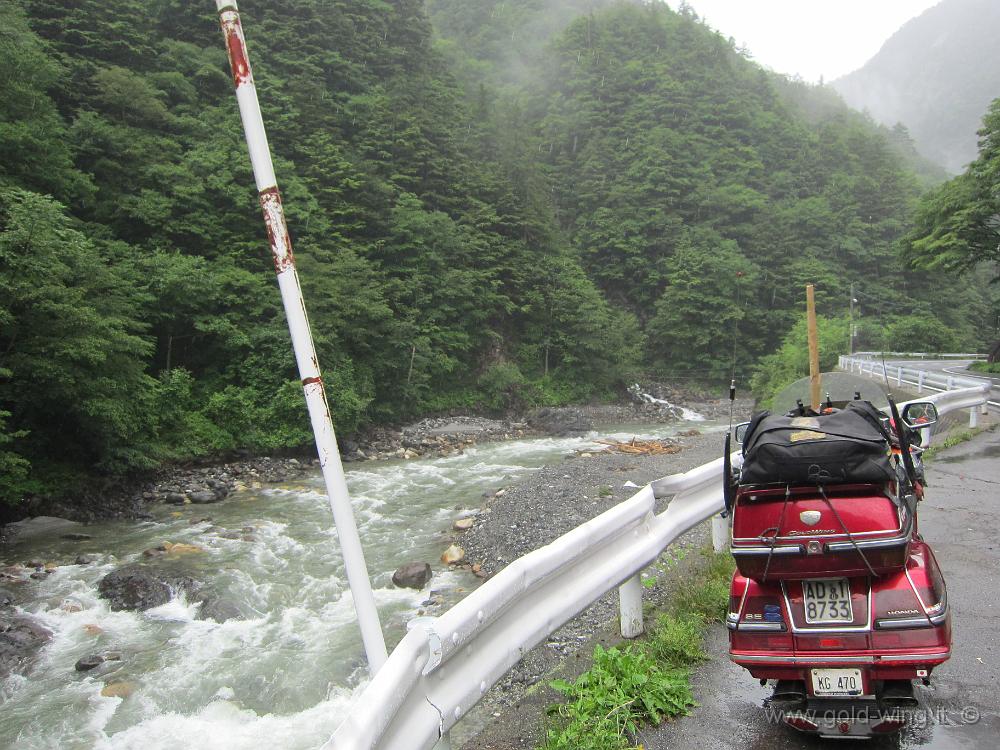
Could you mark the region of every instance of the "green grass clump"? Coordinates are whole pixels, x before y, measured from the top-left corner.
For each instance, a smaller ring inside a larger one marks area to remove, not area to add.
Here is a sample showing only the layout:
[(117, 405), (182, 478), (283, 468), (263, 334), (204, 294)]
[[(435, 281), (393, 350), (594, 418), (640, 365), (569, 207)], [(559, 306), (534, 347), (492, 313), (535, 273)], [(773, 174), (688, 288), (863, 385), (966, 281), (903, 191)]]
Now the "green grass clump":
[(979, 372), (988, 373), (1000, 373), (1000, 362), (989, 363), (984, 361), (973, 362), (968, 369)]
[(734, 568), (733, 558), (729, 553), (717, 554), (707, 550), (705, 555), (708, 559), (707, 565), (698, 578), (680, 583), (672, 602), (672, 611), (679, 616), (689, 614), (697, 616), (705, 623), (724, 622), (729, 601), (730, 582)]
[(565, 702), (549, 707), (545, 740), (538, 750), (620, 750), (633, 747), (632, 738), (643, 724), (655, 725), (666, 719), (688, 714), (691, 707), (696, 705), (690, 684), (690, 669), (706, 657), (703, 648), (704, 631), (708, 623), (721, 621), (725, 616), (733, 564), (731, 555), (707, 552), (707, 564), (696, 579), (680, 584), (669, 611), (660, 616), (655, 627), (645, 639), (607, 649), (595, 646), (592, 668), (573, 681), (555, 680), (549, 685), (565, 697)]
[(973, 429), (967, 429), (952, 433), (940, 442), (932, 445), (923, 451), (922, 456), (923, 460), (927, 461), (932, 459), (941, 451), (970, 440), (979, 434), (992, 428), (989, 427), (981, 427)]
[(546, 733), (545, 748), (564, 750), (616, 750), (630, 747), (629, 735), (634, 734), (643, 722), (657, 723), (666, 717), (686, 713), (694, 701), (690, 688), (688, 671), (661, 663), (646, 649), (639, 644), (628, 644), (622, 648), (605, 649), (599, 645), (595, 647), (593, 667), (574, 682), (557, 680), (550, 683), (553, 688), (564, 695), (568, 701), (549, 708), (555, 720)]

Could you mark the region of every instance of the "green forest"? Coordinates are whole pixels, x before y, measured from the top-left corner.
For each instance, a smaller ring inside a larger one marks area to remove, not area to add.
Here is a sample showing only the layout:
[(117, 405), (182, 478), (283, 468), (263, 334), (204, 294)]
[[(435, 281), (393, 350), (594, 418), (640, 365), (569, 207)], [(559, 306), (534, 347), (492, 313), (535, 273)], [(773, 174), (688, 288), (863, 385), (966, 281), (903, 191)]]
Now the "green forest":
[[(938, 187), (902, 127), (885, 129), (846, 107), (832, 91), (767, 73), (682, 4), (580, 0), (242, 0), (240, 10), (329, 399), (339, 433), (450, 411), (488, 412), (615, 398), (634, 377), (720, 384), (734, 367), (744, 384), (798, 340), (806, 283), (814, 283), (824, 326), (845, 332), (852, 283), (860, 300), (861, 348), (984, 349), (994, 337), (995, 297), (980, 266), (997, 261), (998, 111), (991, 109), (980, 166)], [(30, 495), (71, 493), (84, 481), (106, 481), (169, 463), (243, 451), (302, 450), (312, 440), (268, 249), (214, 4), (172, 0), (7, 0), (0, 10), (0, 351), (0, 499), (15, 503)]]

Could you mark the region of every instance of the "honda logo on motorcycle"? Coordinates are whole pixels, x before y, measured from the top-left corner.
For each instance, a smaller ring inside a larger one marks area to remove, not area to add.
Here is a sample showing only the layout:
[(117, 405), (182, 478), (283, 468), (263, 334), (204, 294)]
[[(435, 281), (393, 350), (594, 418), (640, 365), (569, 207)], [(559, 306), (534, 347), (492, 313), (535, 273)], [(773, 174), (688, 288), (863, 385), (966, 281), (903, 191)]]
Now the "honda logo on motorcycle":
[(819, 522), (821, 518), (821, 512), (813, 510), (807, 510), (809, 511), (804, 511), (799, 514), (800, 519), (805, 525), (812, 526)]

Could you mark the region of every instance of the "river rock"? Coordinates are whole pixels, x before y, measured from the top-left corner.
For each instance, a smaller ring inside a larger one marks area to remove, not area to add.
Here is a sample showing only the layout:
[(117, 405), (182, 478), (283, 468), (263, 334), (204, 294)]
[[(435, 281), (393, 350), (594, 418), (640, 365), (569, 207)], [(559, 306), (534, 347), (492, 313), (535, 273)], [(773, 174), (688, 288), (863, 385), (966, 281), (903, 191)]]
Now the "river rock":
[(451, 565), (460, 562), (464, 559), (465, 553), (461, 547), (456, 545), (450, 545), (446, 551), (441, 555), (441, 562)]
[(196, 545), (181, 543), (174, 543), (166, 542), (164, 545), (168, 555), (177, 555), (197, 553), (203, 553), (205, 549)]
[(81, 672), (92, 670), (104, 663), (105, 658), (97, 653), (80, 658), (75, 665), (75, 670)]
[(474, 524), (474, 519), (470, 517), (456, 519), (453, 524), (453, 529), (457, 531), (468, 531)]
[(94, 554), (84, 554), (76, 557), (74, 563), (74, 564), (79, 565), (88, 565), (92, 564), (98, 560), (98, 556)]
[(208, 504), (218, 502), (221, 498), (217, 497), (216, 493), (206, 489), (204, 490), (199, 490), (188, 493), (188, 498), (192, 504)]
[(179, 591), (191, 592), (198, 588), (198, 583), (189, 577), (167, 575), (151, 569), (138, 566), (126, 566), (110, 573), (101, 580), (98, 587), (100, 596), (110, 602), (110, 608), (115, 611), (127, 610), (144, 611), (167, 603)]
[(392, 582), (398, 587), (405, 587), (417, 589), (422, 589), (430, 579), (432, 575), (431, 567), (428, 563), (422, 562), (411, 562), (400, 567), (395, 571), (392, 577)]
[(24, 672), (36, 658), (39, 650), (50, 640), (52, 633), (30, 617), (22, 616), (9, 616), (5, 614), (0, 616), (0, 679), (6, 678), (12, 672)]
[(214, 595), (206, 595), (202, 601), (198, 616), (198, 619), (207, 620), (212, 620), (218, 623), (222, 623), (234, 619), (244, 619), (243, 614), (237, 606), (229, 601)]
[(72, 541), (82, 541), (91, 540), (93, 536), (86, 534), (73, 532), (75, 533), (68, 533), (61, 536), (62, 539)]
[(135, 684), (131, 682), (117, 682), (107, 684), (101, 691), (101, 695), (105, 697), (111, 697), (128, 698), (135, 690)]

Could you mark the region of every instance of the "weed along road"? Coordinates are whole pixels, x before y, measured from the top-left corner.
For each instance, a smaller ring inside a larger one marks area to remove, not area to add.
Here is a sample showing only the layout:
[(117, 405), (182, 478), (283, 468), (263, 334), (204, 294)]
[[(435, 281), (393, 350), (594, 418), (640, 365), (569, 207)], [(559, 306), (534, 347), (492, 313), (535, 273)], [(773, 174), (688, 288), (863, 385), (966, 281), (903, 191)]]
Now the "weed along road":
[[(864, 747), (921, 748), (997, 748), (1000, 735), (1000, 634), (997, 627), (1000, 601), (1000, 431), (992, 431), (937, 454), (926, 468), (929, 485), (920, 513), (920, 531), (934, 549), (947, 582), (954, 632), (953, 657), (933, 673), (930, 686), (915, 689), (920, 704), (907, 728), (897, 737), (873, 740)], [(697, 670), (692, 681), (698, 703), (691, 716), (642, 733), (639, 739), (647, 750), (666, 750), (714, 748), (765, 749), (826, 747), (834, 743), (803, 735), (770, 720), (764, 703), (772, 688), (764, 687), (727, 659), (727, 635), (723, 625), (712, 628), (705, 648), (711, 659)]]

